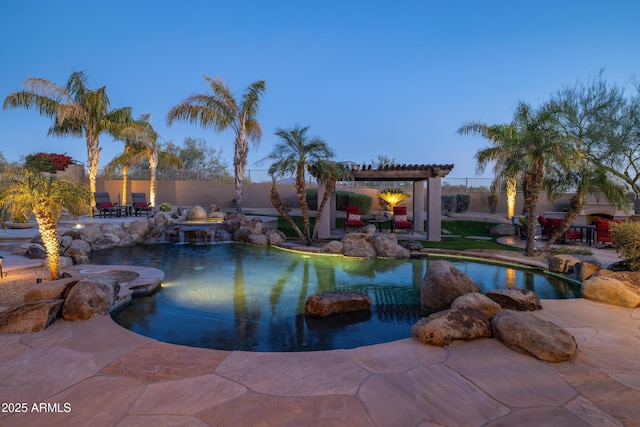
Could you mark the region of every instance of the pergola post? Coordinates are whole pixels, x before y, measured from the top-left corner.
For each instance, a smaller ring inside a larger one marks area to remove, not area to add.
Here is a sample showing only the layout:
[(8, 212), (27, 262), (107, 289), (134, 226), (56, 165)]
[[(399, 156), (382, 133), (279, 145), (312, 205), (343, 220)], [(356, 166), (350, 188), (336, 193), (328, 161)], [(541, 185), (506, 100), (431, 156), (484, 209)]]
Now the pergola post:
[(413, 181), (413, 222), (414, 232), (424, 232), (425, 210), (424, 211), (425, 203), (425, 196), (424, 179), (419, 181)]
[[(335, 228), (335, 197), (332, 195), (325, 206), (325, 211), (321, 216), (317, 237), (320, 239), (326, 239), (330, 237), (331, 228)], [(318, 195), (317, 205), (319, 206), (321, 201), (323, 198), (326, 191), (326, 187), (325, 183), (318, 181)]]
[(427, 221), (428, 225), (427, 236), (428, 241), (441, 241), (441, 177), (434, 177), (432, 178), (428, 178), (427, 182), (428, 202), (428, 217)]

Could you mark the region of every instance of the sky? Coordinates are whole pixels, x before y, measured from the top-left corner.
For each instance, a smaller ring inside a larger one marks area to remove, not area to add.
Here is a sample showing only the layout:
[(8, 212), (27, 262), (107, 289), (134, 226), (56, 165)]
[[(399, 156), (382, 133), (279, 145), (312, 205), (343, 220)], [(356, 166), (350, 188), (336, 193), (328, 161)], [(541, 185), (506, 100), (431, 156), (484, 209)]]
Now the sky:
[[(489, 143), (479, 137), (457, 135), (457, 129), (466, 122), (509, 123), (520, 100), (538, 107), (560, 89), (590, 79), (602, 71), (605, 80), (625, 87), (640, 74), (640, 3), (635, 0), (437, 1), (379, 1), (375, 0), (273, 1), (55, 0), (0, 0), (0, 97), (23, 89), (25, 78), (43, 78), (63, 87), (72, 71), (84, 71), (93, 90), (105, 85), (112, 108), (131, 107), (135, 117), (148, 112), (161, 141), (182, 144), (185, 137), (204, 138), (212, 148), (222, 149), (224, 159), (232, 166), (234, 133), (219, 133), (187, 123), (166, 124), (167, 111), (190, 95), (208, 92), (203, 75), (223, 78), (238, 98), (253, 81), (265, 80), (266, 86), (258, 116), (264, 134), (258, 146), (250, 146), (247, 167), (251, 169), (268, 169), (269, 162), (258, 162), (269, 155), (277, 141), (275, 130), (309, 125), (309, 135), (322, 137), (335, 152), (335, 160), (369, 164), (381, 154), (401, 164), (455, 164), (449, 177), (491, 177), (491, 168), (478, 176), (474, 154)], [(46, 136), (52, 122), (33, 109), (0, 110), (0, 152), (10, 161), (35, 152), (65, 153), (86, 164), (86, 142), (83, 138)], [(122, 144), (103, 134), (100, 139), (100, 167), (122, 151)]]

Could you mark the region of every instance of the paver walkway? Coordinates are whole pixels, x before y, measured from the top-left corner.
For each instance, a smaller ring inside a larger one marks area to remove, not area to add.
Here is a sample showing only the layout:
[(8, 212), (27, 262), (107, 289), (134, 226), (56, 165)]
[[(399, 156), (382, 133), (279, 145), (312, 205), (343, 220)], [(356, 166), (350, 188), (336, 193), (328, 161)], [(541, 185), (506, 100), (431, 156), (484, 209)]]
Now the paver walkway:
[(132, 333), (105, 316), (83, 322), (59, 322), (43, 332), (25, 335), (0, 334), (0, 426), (8, 426), (295, 426), (573, 426), (640, 426), (640, 309), (624, 309), (581, 299), (569, 300), (543, 300), (543, 309), (535, 314), (568, 330), (578, 340), (578, 353), (574, 361), (552, 364), (516, 353), (491, 338), (457, 343), (444, 348), (425, 346), (412, 339), (354, 349), (301, 353), (258, 353), (217, 351), (166, 344)]
[(542, 426), (640, 426), (640, 310), (618, 308), (581, 299), (571, 300), (545, 300), (538, 315), (567, 329), (578, 340), (579, 348), (575, 361), (552, 364), (516, 353), (491, 338), (457, 343), (444, 348), (423, 345), (412, 339), (348, 350), (299, 353), (262, 353), (217, 351), (166, 344), (133, 333), (115, 324), (108, 315), (85, 322), (60, 322), (39, 333), (24, 335), (0, 334), (0, 426), (246, 426), (263, 425), (286, 426)]

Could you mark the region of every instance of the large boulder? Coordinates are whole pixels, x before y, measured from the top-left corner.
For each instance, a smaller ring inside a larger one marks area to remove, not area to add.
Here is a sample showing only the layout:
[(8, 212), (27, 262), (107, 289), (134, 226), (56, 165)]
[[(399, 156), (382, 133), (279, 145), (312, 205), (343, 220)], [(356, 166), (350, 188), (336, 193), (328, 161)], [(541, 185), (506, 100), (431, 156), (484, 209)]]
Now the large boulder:
[(270, 246), (271, 245), (276, 246), (286, 241), (286, 236), (282, 231), (278, 230), (271, 229), (267, 229), (263, 232), (268, 238)]
[(469, 307), (459, 307), (442, 311), (431, 315), (418, 321), (412, 328), (412, 335), (424, 344), (442, 346), (448, 345), (455, 340), (467, 340), (481, 338), (486, 338), (491, 336), (491, 330), (490, 321), (479, 311)]
[(410, 254), (409, 250), (399, 245), (395, 234), (384, 234), (386, 235), (374, 236), (373, 239), (373, 245), (377, 255), (379, 257), (395, 258), (406, 259), (410, 258)]
[(328, 292), (317, 295), (313, 295), (307, 298), (305, 305), (305, 315), (316, 317), (326, 317), (338, 314), (369, 310), (372, 302), (371, 298), (366, 294), (358, 292)]
[(56, 319), (64, 301), (60, 299), (49, 300), (29, 302), (25, 304), (9, 310), (0, 313), (0, 333), (27, 333), (38, 332), (44, 329)]
[(61, 279), (40, 283), (28, 288), (24, 296), (24, 303), (43, 300), (65, 299), (67, 296), (70, 290), (80, 279), (74, 278), (65, 278)]
[(498, 236), (507, 235), (514, 235), (516, 234), (516, 230), (513, 224), (507, 223), (502, 223), (494, 226), (490, 229), (489, 234), (492, 235), (500, 235)]
[(192, 206), (189, 210), (187, 218), (190, 221), (203, 221), (207, 220), (207, 212), (202, 206), (196, 205), (197, 206)]
[(81, 228), (79, 232), (80, 232), (81, 238), (86, 242), (90, 243), (103, 237), (103, 233), (100, 227), (95, 225), (93, 226), (89, 226)]
[(236, 230), (233, 234), (233, 237), (235, 241), (242, 242), (247, 242), (249, 238), (249, 237), (252, 233), (252, 229), (246, 226), (242, 226)]
[(511, 289), (497, 290), (493, 290), (486, 293), (486, 296), (500, 305), (504, 309), (520, 311), (532, 311), (541, 310), (542, 306), (538, 295), (534, 292), (527, 289)]
[(494, 337), (513, 350), (549, 362), (558, 362), (572, 360), (577, 350), (577, 344), (573, 336), (563, 329), (551, 322), (540, 319), (532, 313), (507, 310), (503, 310), (492, 319), (492, 329)]
[(320, 249), (321, 253), (334, 254), (342, 254), (343, 250), (343, 243), (339, 241), (335, 240), (333, 240), (328, 242)]
[(120, 240), (127, 235), (127, 231), (124, 227), (122, 223), (104, 223), (100, 225), (100, 229), (102, 230), (103, 234), (111, 234), (117, 236)]
[(437, 311), (444, 310), (450, 307), (453, 301), (458, 297), (467, 293), (480, 292), (479, 286), (447, 260), (436, 260), (429, 263), (426, 274), (423, 279), (421, 290), (421, 303), (424, 308), (430, 311)]
[(500, 305), (483, 294), (479, 293), (468, 293), (457, 298), (452, 302), (451, 308), (467, 307), (475, 309), (481, 312), (486, 318), (491, 319), (492, 318), (501, 311)]
[(108, 313), (112, 307), (120, 290), (120, 286), (118, 282), (114, 280), (110, 280), (86, 278), (81, 280), (71, 289), (63, 306), (63, 316), (65, 320), (85, 320)]
[(263, 234), (250, 234), (247, 239), (247, 243), (248, 243), (261, 246), (268, 246), (269, 244), (269, 237)]
[(45, 259), (47, 256), (46, 251), (43, 246), (42, 246), (38, 244), (31, 244), (27, 249), (25, 256), (26, 256), (30, 259)]
[[(73, 246), (66, 250), (64, 256), (72, 259), (73, 264), (89, 264), (90, 262), (89, 254), (91, 251), (89, 247), (89, 252), (85, 252), (85, 251)], [(85, 243), (87, 242), (82, 242)]]
[(127, 229), (127, 233), (130, 238), (137, 243), (143, 243), (151, 230), (151, 225), (149, 221), (145, 219), (146, 220), (137, 220), (130, 222)]
[(553, 256), (549, 260), (549, 271), (568, 275), (575, 276), (577, 267), (580, 264), (589, 264), (589, 267), (582, 266), (583, 272), (586, 268), (589, 270), (593, 270), (597, 271), (601, 266), (601, 262), (595, 257), (587, 255), (558, 254)]
[(117, 246), (121, 239), (116, 236), (117, 235), (111, 234), (104, 234), (101, 238), (91, 242), (91, 249), (94, 251), (100, 251), (113, 248), (113, 247)]
[(605, 269), (603, 269), (583, 282), (582, 287), (582, 294), (584, 298), (609, 304), (618, 306), (631, 308), (640, 307), (640, 272), (615, 272)]
[(376, 251), (373, 244), (373, 234), (353, 232), (345, 235), (342, 240), (343, 246), (343, 255), (349, 257), (373, 258), (377, 257)]
[(421, 242), (419, 241), (414, 240), (411, 240), (407, 241), (401, 241), (399, 244), (403, 247), (410, 251), (420, 251), (424, 248)]

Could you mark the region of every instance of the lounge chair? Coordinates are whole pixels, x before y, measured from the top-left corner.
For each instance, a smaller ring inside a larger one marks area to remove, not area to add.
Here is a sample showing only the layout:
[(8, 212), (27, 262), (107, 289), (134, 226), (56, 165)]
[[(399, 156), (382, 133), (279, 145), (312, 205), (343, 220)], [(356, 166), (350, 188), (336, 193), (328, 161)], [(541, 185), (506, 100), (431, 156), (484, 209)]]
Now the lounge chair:
[(125, 214), (126, 216), (126, 209), (124, 206), (120, 206), (117, 202), (113, 204), (110, 200), (109, 192), (95, 192), (94, 194), (95, 204), (96, 202), (95, 209), (97, 210), (100, 217), (104, 217), (108, 214), (110, 216), (114, 214), (118, 216)]
[(393, 215), (394, 215), (392, 223), (392, 230), (395, 234), (396, 229), (408, 229), (412, 235), (413, 231), (413, 224), (408, 220), (407, 209), (406, 207), (401, 207), (395, 206), (397, 207), (393, 207)]
[(132, 202), (132, 212), (135, 216), (139, 216), (144, 211), (148, 216), (151, 211), (152, 213), (153, 207), (147, 203), (145, 193), (135, 193), (131, 192)]
[(359, 228), (364, 226), (360, 212), (359, 206), (346, 206), (346, 212), (347, 216), (345, 220), (344, 227), (345, 231), (349, 227), (355, 228)]

